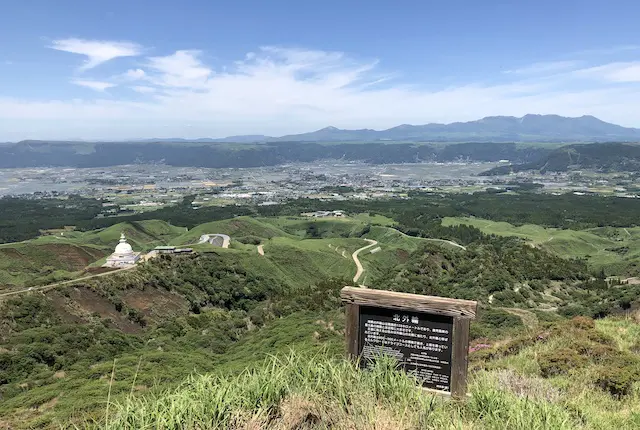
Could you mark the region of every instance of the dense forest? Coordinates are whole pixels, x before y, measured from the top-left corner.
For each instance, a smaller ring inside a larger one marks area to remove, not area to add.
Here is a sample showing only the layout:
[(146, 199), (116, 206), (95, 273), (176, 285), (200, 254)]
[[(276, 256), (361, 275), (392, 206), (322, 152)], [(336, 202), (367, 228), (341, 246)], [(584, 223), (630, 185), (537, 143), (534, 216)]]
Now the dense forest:
[(597, 196), (581, 196), (566, 194), (559, 196), (531, 193), (525, 189), (516, 194), (499, 194), (488, 192), (481, 192), (473, 194), (442, 194), (411, 192), (409, 199), (328, 202), (309, 199), (301, 199), (274, 206), (249, 206), (203, 207), (196, 211), (192, 207), (193, 196), (187, 196), (177, 205), (146, 213), (115, 217), (95, 218), (101, 209), (101, 201), (76, 197), (65, 199), (45, 199), (31, 200), (15, 198), (0, 198), (0, 243), (12, 242), (37, 237), (40, 229), (61, 227), (74, 224), (79, 230), (90, 230), (107, 227), (125, 221), (138, 221), (148, 219), (160, 219), (175, 225), (189, 228), (207, 222), (246, 215), (267, 216), (293, 215), (316, 210), (345, 210), (349, 212), (372, 212), (387, 216), (397, 221), (398, 226), (405, 234), (455, 240), (469, 244), (478, 238), (479, 231), (466, 226), (443, 227), (440, 220), (445, 217), (470, 216), (491, 220), (508, 222), (515, 225), (530, 224), (576, 230), (601, 226), (630, 227), (640, 225), (640, 202), (633, 199)]

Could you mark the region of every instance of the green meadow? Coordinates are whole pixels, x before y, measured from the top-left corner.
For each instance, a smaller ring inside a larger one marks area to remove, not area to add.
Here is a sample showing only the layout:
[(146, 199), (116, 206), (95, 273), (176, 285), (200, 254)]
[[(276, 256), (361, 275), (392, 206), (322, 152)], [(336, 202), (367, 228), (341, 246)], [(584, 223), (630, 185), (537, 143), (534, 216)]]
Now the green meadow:
[(609, 227), (602, 227), (583, 230), (577, 230), (550, 228), (532, 224), (526, 224), (518, 226), (505, 222), (499, 222), (476, 218), (466, 217), (447, 217), (442, 220), (442, 226), (450, 226), (463, 224), (470, 225), (479, 229), (484, 233), (500, 236), (514, 236), (524, 239), (533, 246), (542, 248), (563, 257), (586, 259), (591, 267), (595, 270), (604, 269), (607, 275), (620, 276), (637, 276), (640, 269), (640, 227), (619, 228)]

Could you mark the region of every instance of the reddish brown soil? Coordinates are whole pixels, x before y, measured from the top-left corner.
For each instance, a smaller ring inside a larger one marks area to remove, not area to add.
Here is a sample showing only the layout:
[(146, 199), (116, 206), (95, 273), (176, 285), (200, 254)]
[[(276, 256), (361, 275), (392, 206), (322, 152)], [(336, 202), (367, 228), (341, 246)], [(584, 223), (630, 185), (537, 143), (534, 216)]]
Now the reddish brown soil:
[(71, 311), (76, 315), (81, 314), (87, 318), (93, 314), (97, 314), (102, 318), (107, 318), (111, 320), (114, 326), (126, 333), (136, 333), (142, 331), (142, 327), (132, 322), (125, 316), (117, 311), (114, 305), (107, 299), (98, 294), (94, 291), (86, 287), (68, 287)]
[(154, 289), (149, 288), (143, 291), (137, 290), (126, 290), (121, 296), (123, 302), (129, 307), (137, 309), (142, 313), (149, 322), (159, 322), (171, 315), (188, 313), (188, 302), (180, 296), (164, 290)]
[(409, 257), (409, 252), (405, 250), (401, 249), (397, 249), (396, 254), (399, 261), (403, 263), (407, 261)]
[(0, 248), (0, 258), (7, 257), (7, 258), (16, 259), (27, 261), (29, 261), (29, 259), (25, 256), (13, 248)]

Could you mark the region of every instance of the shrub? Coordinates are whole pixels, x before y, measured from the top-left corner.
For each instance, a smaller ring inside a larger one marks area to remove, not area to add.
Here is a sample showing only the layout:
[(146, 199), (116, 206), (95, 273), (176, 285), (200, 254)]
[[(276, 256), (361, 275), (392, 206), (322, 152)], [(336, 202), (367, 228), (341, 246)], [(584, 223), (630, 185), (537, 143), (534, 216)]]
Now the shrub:
[(595, 327), (595, 321), (591, 318), (583, 316), (576, 316), (569, 321), (569, 324), (573, 327), (584, 330), (594, 329)]
[(246, 236), (237, 238), (237, 241), (244, 244), (253, 245), (259, 245), (262, 241), (262, 239), (256, 236), (248, 235), (250, 236)]
[(572, 349), (566, 348), (562, 348), (549, 352), (540, 354), (537, 359), (538, 364), (540, 368), (541, 375), (546, 378), (568, 373), (570, 370), (585, 367), (588, 363), (588, 359)]
[(599, 387), (613, 396), (618, 398), (630, 394), (634, 383), (638, 378), (638, 372), (632, 369), (627, 366), (623, 367), (618, 367), (610, 365), (606, 365), (600, 367), (595, 383)]

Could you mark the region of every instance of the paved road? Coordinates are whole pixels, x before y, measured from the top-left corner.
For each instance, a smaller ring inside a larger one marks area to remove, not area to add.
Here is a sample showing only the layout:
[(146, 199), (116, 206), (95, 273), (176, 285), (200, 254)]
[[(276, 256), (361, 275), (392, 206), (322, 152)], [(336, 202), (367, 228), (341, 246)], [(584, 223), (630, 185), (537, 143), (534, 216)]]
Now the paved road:
[(43, 286), (35, 287), (31, 287), (26, 289), (9, 292), (0, 294), (0, 298), (27, 293), (27, 292), (44, 291), (58, 287), (64, 286), (94, 278), (111, 275), (117, 273), (134, 268), (135, 266), (130, 266), (132, 267), (127, 267), (108, 272), (83, 277), (71, 280), (54, 283)]
[(368, 245), (363, 247), (355, 251), (352, 255), (352, 257), (357, 267), (357, 272), (352, 281), (357, 284), (358, 280), (363, 275), (364, 269), (358, 258), (359, 253), (362, 251), (372, 247), (378, 244), (378, 242), (374, 240), (368, 239), (363, 239), (370, 243)]

